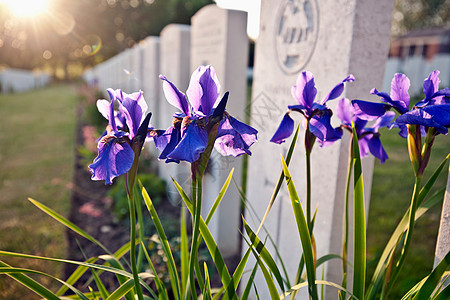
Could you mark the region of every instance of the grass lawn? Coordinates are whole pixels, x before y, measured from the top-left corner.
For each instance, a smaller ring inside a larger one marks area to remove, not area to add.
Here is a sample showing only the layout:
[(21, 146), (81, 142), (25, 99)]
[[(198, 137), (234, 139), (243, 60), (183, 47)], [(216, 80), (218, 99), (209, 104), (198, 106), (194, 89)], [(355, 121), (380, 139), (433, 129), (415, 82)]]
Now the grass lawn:
[[(378, 258), (400, 219), (409, 207), (414, 183), (414, 176), (408, 153), (406, 141), (398, 135), (398, 129), (387, 130), (381, 131), (381, 139), (389, 156), (385, 164), (381, 164), (377, 161), (375, 165), (369, 215), (367, 237), (368, 243), (367, 248), (369, 261)], [(433, 264), (435, 247), (442, 205), (437, 205), (419, 220), (415, 228), (409, 254), (402, 271), (396, 284), (396, 288), (390, 294), (390, 299), (399, 299), (414, 285), (431, 271)], [(432, 173), (449, 152), (450, 136), (438, 135), (433, 146), (430, 162), (422, 181), (424, 185)], [(448, 166), (446, 166), (430, 195), (439, 188), (446, 187)], [(373, 273), (375, 266), (375, 261), (368, 269), (369, 277)]]
[[(28, 201), (26, 197), (31, 197), (63, 214), (67, 214), (70, 204), (70, 186), (73, 164), (76, 96), (70, 85), (54, 85), (50, 87), (23, 93), (0, 95), (0, 206), (0, 250), (10, 251), (55, 257), (65, 257), (65, 232), (63, 226), (46, 215)], [(4, 275), (0, 275), (0, 299), (40, 299), (36, 295)], [(14, 266), (39, 270), (57, 276), (61, 273), (62, 265), (57, 265), (47, 262), (0, 257), (2, 261)], [(45, 286), (55, 287), (54, 282), (47, 278), (39, 279)]]

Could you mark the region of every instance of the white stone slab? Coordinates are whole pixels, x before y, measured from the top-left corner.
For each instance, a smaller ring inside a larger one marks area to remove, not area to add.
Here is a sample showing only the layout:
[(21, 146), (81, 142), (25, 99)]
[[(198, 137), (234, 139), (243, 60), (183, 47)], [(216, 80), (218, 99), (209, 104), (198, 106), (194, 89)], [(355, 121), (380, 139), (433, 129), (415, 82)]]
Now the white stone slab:
[[(191, 72), (202, 65), (211, 65), (215, 68), (218, 79), (221, 85), (221, 96), (227, 91), (231, 92), (226, 109), (232, 116), (244, 122), (245, 118), (248, 53), (248, 39), (246, 31), (247, 21), (247, 13), (242, 11), (228, 10), (222, 9), (213, 4), (204, 7), (195, 14), (191, 20), (192, 27), (191, 32)], [(239, 253), (240, 236), (239, 229), (241, 210), (240, 212), (241, 201), (239, 192), (235, 185), (231, 184), (209, 227), (223, 255), (228, 257)], [(206, 215), (214, 202), (231, 169), (235, 167), (234, 180), (241, 187), (242, 175), (242, 157), (235, 158), (231, 157), (223, 157), (215, 151), (211, 155), (209, 172), (205, 174), (204, 181), (203, 214)]]
[[(371, 88), (381, 86), (388, 51), (390, 23), (393, 5), (391, 1), (319, 1), (315, 0), (297, 1), (262, 0), (260, 34), (256, 45), (252, 103), (252, 125), (259, 130), (258, 143), (253, 149), (254, 156), (249, 160), (248, 190), (247, 195), (249, 203), (260, 219), (264, 213), (281, 170), (280, 153), (285, 155), (291, 139), (281, 146), (269, 142), (289, 104), (297, 104), (291, 95), (291, 90), (300, 71), (307, 70), (313, 73), (318, 91), (317, 100), (322, 100), (332, 88), (349, 74), (354, 74), (357, 81), (347, 85), (345, 96), (351, 99), (358, 98), (367, 99)], [(348, 133), (343, 140), (323, 149), (315, 145), (312, 155), (312, 209), (318, 208), (317, 217), (314, 229), (318, 257), (330, 253), (340, 253), (345, 182), (348, 159)], [(285, 183), (266, 223), (266, 228), (274, 240), (287, 269), (291, 282), (294, 280), (301, 253), (301, 247)], [(305, 208), (305, 163), (302, 131), (290, 168), (291, 174)], [(372, 168), (370, 159), (364, 171), (366, 187), (366, 206), (369, 201)], [(270, 297), (263, 279), (260, 273), (255, 281), (261, 300)], [(328, 267), (325, 271), (326, 279), (340, 283), (335, 271), (340, 269)], [(259, 224), (247, 209), (246, 218), (256, 230)], [(336, 299), (336, 290), (327, 291), (327, 298)], [(331, 108), (336, 108), (337, 99), (328, 103)], [(336, 127), (340, 122), (334, 116), (332, 123)], [(294, 118), (297, 124), (302, 119), (298, 113)], [(298, 299), (303, 299), (306, 294), (301, 294)], [(339, 261), (335, 267), (340, 268)]]
[[(436, 267), (439, 262), (449, 253), (450, 249), (450, 168), (449, 170), (449, 175), (445, 194), (442, 209), (440, 225), (438, 235), (436, 246), (435, 258), (434, 267)], [(445, 286), (450, 285), (450, 279), (446, 279)]]
[[(170, 81), (174, 83), (180, 91), (185, 92), (188, 86), (190, 78), (190, 25), (170, 24), (163, 29), (160, 34), (160, 72), (167, 77)], [(173, 202), (177, 202), (181, 201), (177, 190), (172, 182), (171, 177), (175, 178), (180, 184), (186, 192), (190, 192), (190, 171), (189, 166), (186, 162), (181, 162), (177, 165), (173, 163), (167, 164), (163, 162), (158, 164), (158, 171), (161, 177), (165, 179), (168, 184), (168, 193), (169, 199)], [(169, 128), (172, 124), (173, 114), (178, 110), (167, 102), (162, 91), (162, 82), (160, 82), (160, 94), (161, 100), (159, 109), (159, 113), (151, 122), (158, 122), (160, 128)]]
[(151, 120), (152, 125), (156, 128), (160, 128), (158, 112), (159, 112), (160, 102), (164, 99), (161, 99), (161, 88), (162, 84), (159, 78), (160, 70), (160, 41), (159, 37), (154, 36), (150, 36), (140, 42), (140, 46), (142, 49), (142, 64), (141, 73), (139, 76), (141, 79), (141, 89), (142, 89), (150, 111), (154, 114)]

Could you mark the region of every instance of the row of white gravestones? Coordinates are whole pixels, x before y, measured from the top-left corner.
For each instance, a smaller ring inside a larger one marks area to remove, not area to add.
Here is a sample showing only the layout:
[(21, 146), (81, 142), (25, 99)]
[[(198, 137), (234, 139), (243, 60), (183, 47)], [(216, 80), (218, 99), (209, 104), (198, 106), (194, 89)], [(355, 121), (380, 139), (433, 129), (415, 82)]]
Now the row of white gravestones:
[(0, 93), (8, 93), (23, 92), (31, 90), (36, 88), (43, 87), (50, 83), (51, 77), (48, 73), (42, 72), (35, 72), (27, 70), (5, 68), (0, 70)]
[[(318, 90), (317, 101), (321, 101), (332, 88), (349, 74), (354, 74), (357, 84), (347, 83), (345, 96), (351, 99), (362, 97), (366, 99), (371, 88), (381, 86), (388, 49), (393, 2), (388, 0), (372, 1), (340, 0), (301, 0), (262, 0), (260, 34), (256, 44), (253, 88), (251, 109), (252, 125), (259, 129), (258, 144), (253, 150), (253, 157), (249, 162), (246, 218), (255, 231), (263, 215), (281, 170), (280, 153), (286, 154), (289, 141), (281, 146), (269, 142), (289, 104), (297, 104), (291, 95), (291, 89), (301, 71), (306, 70), (313, 72)], [(322, 148), (316, 144), (312, 152), (312, 208), (317, 210), (314, 232), (318, 257), (331, 253), (341, 254), (341, 248), (345, 183), (348, 161), (349, 134), (344, 134), (344, 139), (331, 146)], [(295, 277), (302, 251), (288, 193), (284, 184), (265, 224), (265, 232), (271, 236), (286, 267), (291, 283)], [(289, 168), (303, 205), (305, 197), (305, 167), (303, 135), (301, 135)], [(373, 158), (364, 161), (365, 200), (368, 208), (373, 164)], [(339, 283), (339, 262), (326, 264), (324, 272), (326, 280)], [(262, 274), (258, 273), (255, 282), (260, 299), (269, 299), (269, 294)], [(337, 290), (326, 289), (327, 299), (336, 299)], [(268, 241), (267, 246), (275, 257), (274, 249)], [(330, 101), (328, 105), (334, 109), (337, 101)], [(298, 113), (295, 122), (300, 122), (301, 117)], [(318, 278), (322, 278), (322, 270), (318, 270)], [(339, 124), (333, 116), (333, 126)], [(307, 299), (306, 293), (298, 299)]]
[[(214, 5), (210, 5), (201, 9), (192, 19), (192, 26), (175, 24), (170, 24), (162, 30), (159, 37), (149, 37), (135, 46), (96, 66), (84, 74), (85, 81), (96, 81), (100, 89), (119, 88), (128, 93), (142, 89), (153, 115), (151, 122), (155, 128), (168, 128), (172, 123), (172, 117), (176, 109), (167, 102), (162, 91), (162, 84), (157, 74), (163, 74), (184, 93), (188, 87), (191, 73), (199, 66), (209, 64), (214, 66), (221, 86), (221, 96), (227, 91), (231, 91), (226, 111), (243, 122), (245, 118), (247, 69), (248, 63), (248, 38), (246, 34), (247, 13), (240, 11), (223, 10)], [(240, 234), (238, 229), (240, 217), (241, 198), (238, 189), (232, 184), (210, 225), (210, 229), (224, 256), (239, 255)], [(242, 159), (223, 158), (217, 153), (213, 152), (208, 173), (205, 177), (205, 189), (203, 213), (206, 214), (212, 205), (231, 169), (235, 168), (234, 177), (238, 186), (241, 182), (242, 172)], [(186, 191), (190, 191), (190, 170), (187, 163), (182, 162), (178, 165), (161, 163), (157, 165), (160, 176), (168, 181), (168, 194), (171, 201), (180, 201), (178, 194), (170, 178), (176, 179)]]

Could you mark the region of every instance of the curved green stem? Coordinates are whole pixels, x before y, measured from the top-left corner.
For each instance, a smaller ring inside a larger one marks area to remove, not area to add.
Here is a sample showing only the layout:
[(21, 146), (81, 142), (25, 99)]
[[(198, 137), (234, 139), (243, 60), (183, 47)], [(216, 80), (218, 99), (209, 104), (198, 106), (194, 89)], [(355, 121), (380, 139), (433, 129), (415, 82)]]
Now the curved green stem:
[(422, 179), (422, 175), (416, 175), (413, 193), (409, 213), (409, 221), (405, 239), (401, 254), (399, 260), (396, 265), (387, 286), (385, 298), (386, 298), (391, 288), (397, 279), (400, 272), (404, 264), (408, 252), (412, 237), (414, 229), (415, 221), (415, 214), (417, 209), (417, 205), (420, 192), (420, 188)]
[[(135, 284), (136, 291), (139, 300), (143, 300), (143, 294), (141, 286), (139, 280), (137, 265), (136, 258), (136, 212), (134, 198), (134, 186), (128, 186), (128, 196), (130, 212), (130, 260), (132, 271), (133, 277)], [(134, 185), (134, 179), (133, 182)]]
[[(342, 267), (343, 277), (341, 286), (346, 288), (347, 278), (347, 259), (348, 247), (349, 225), (349, 195), (350, 191), (351, 177), (353, 166), (354, 161), (353, 148), (353, 139), (350, 140), (349, 155), (349, 161), (347, 174), (346, 189), (345, 196), (344, 219), (343, 241), (342, 256)], [(345, 299), (345, 293), (343, 293), (341, 299)]]
[(306, 152), (306, 210), (307, 224), (310, 235), (312, 235), (311, 212), (311, 160), (310, 156), (311, 156), (310, 152)]

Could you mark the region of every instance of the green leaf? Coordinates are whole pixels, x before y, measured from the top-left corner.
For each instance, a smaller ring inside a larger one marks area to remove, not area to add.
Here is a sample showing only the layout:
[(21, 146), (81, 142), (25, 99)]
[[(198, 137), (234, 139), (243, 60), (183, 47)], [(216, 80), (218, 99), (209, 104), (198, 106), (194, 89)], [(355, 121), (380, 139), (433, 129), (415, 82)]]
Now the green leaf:
[(154, 278), (158, 293), (159, 293), (159, 299), (163, 299), (168, 300), (168, 296), (167, 291), (164, 285), (161, 280), (160, 280), (152, 262), (148, 252), (143, 242), (141, 242), (141, 246), (143, 250), (145, 256), (150, 267), (151, 268), (154, 275)]
[(446, 286), (433, 300), (446, 300), (450, 299), (450, 284)]
[(135, 284), (133, 279), (129, 279), (124, 283), (119, 286), (106, 300), (118, 300), (125, 296), (130, 290), (134, 288)]
[(213, 216), (218, 206), (222, 200), (228, 188), (232, 178), (232, 176), (234, 172), (234, 167), (230, 172), (216, 199), (213, 204), (205, 220), (205, 223), (208, 224)]
[[(59, 297), (33, 279), (21, 273), (7, 273), (7, 275), (23, 285), (37, 294), (45, 298), (46, 299), (55, 300), (59, 300)], [(0, 267), (5, 268), (11, 268), (11, 266), (10, 266), (5, 263), (1, 261), (0, 262)]]
[(174, 295), (175, 299), (181, 299), (180, 282), (177, 272), (177, 269), (175, 263), (166, 234), (165, 235), (164, 229), (155, 209), (149, 195), (144, 187), (142, 187), (142, 195), (146, 204), (148, 211), (149, 211), (158, 233), (164, 253), (167, 259), (167, 265), (169, 273), (170, 280)]
[[(199, 226), (200, 232), (204, 240), (210, 254), (213, 260), (222, 282), (223, 286), (231, 287), (227, 291), (229, 298), (233, 299), (237, 297), (235, 290), (231, 285), (228, 284), (231, 282), (231, 277), (221, 254), (213, 237), (204, 221), (200, 216), (199, 222)], [(173, 180), (176, 187), (190, 213), (193, 214), (193, 205), (180, 185), (174, 180)]]
[(50, 261), (65, 263), (73, 264), (105, 271), (124, 276), (128, 278), (133, 278), (133, 275), (130, 273), (116, 268), (100, 265), (90, 263), (61, 259), (45, 257), (38, 256), (18, 253), (11, 252), (5, 251), (0, 251), (0, 256), (19, 257), (32, 259), (36, 259)]
[(366, 271), (366, 239), (365, 216), (365, 205), (364, 194), (363, 179), (361, 161), (358, 142), (358, 138), (354, 124), (352, 124), (353, 135), (354, 171), (354, 261), (353, 284), (353, 293), (358, 299), (363, 300), (364, 298), (365, 281)]
[(103, 283), (99, 277), (96, 271), (91, 269), (92, 275), (93, 273), (94, 279), (95, 281), (102, 298), (102, 299), (106, 299), (109, 295), (109, 294)]
[(440, 281), (442, 276), (450, 263), (450, 252), (447, 253), (447, 254), (431, 273), (428, 277), (427, 279), (416, 295), (413, 299), (416, 300), (424, 299), (428, 299), (439, 284)]
[[(255, 264), (255, 265), (249, 278), (243, 293), (242, 295), (242, 299), (248, 299), (248, 298), (250, 291), (251, 288), (254, 281), (254, 278), (256, 274), (256, 272), (258, 268), (258, 264)], [(251, 248), (250, 246), (247, 252), (248, 253), (250, 254)]]
[[(76, 269), (70, 276), (66, 281), (69, 284), (73, 285), (89, 268), (84, 266), (80, 266), (76, 268)], [(64, 285), (57, 291), (56, 295), (60, 296), (64, 294), (68, 289), (68, 287)], [(98, 259), (96, 256), (85, 261), (87, 263), (93, 263), (97, 261)]]
[[(335, 283), (327, 281), (321, 280), (316, 280), (315, 283), (319, 285), (324, 285), (333, 287), (348, 294), (351, 300), (352, 299), (358, 300), (358, 298), (349, 291), (343, 287)], [(300, 290), (300, 289), (305, 287), (309, 284), (306, 282), (295, 285), (285, 293), (281, 295), (280, 295), (279, 299), (284, 299), (293, 292), (296, 291)]]
[[(383, 281), (384, 276), (389, 263), (400, 238), (406, 230), (408, 225), (409, 209), (408, 209), (403, 216), (389, 240), (385, 247), (381, 256), (378, 263), (367, 290), (366, 299), (373, 300), (375, 299), (377, 292), (381, 285)], [(420, 205), (416, 212), (415, 219), (416, 222), (421, 217), (431, 208), (442, 201), (445, 192), (445, 188), (438, 191), (425, 202)]]
[[(280, 174), (280, 175), (272, 195), (265, 213), (262, 219), (258, 229), (256, 232), (257, 236), (258, 235), (271, 209), (275, 201), (284, 180), (285, 176), (282, 170)], [(286, 165), (290, 166), (289, 165), (298, 137), (300, 127), (300, 123), (297, 127), (296, 131), (290, 145), (288, 152), (286, 156)]]
[(422, 188), (419, 193), (418, 201), (418, 205), (420, 205), (423, 201), (433, 186), (439, 176), (446, 165), (450, 157), (450, 152), (443, 160), (430, 177), (429, 179), (426, 183)]
[(182, 287), (182, 291), (185, 291), (187, 285), (187, 281), (189, 272), (188, 268), (189, 260), (189, 249), (187, 232), (186, 223), (186, 209), (183, 205), (181, 208), (181, 219), (180, 223), (181, 241), (180, 245), (181, 259), (181, 273)]
[[(5, 267), (0, 267), (0, 274), (12, 274), (17, 275), (17, 273), (24, 273), (35, 274), (45, 276), (50, 278), (64, 285), (66, 285), (83, 300), (90, 300), (86, 296), (73, 286), (69, 285), (65, 282), (55, 277), (45, 273), (39, 271), (21, 268)], [(25, 282), (25, 284), (23, 280), (17, 280), (15, 276), (10, 276), (28, 288), (36, 292), (40, 295), (41, 292), (49, 292), (48, 290), (39, 288), (37, 290), (35, 289), (37, 286), (33, 284), (33, 286), (27, 285), (32, 282)], [(60, 299), (56, 295), (50, 292), (48, 299)]]
[(285, 176), (291, 202), (302, 246), (306, 269), (308, 281), (308, 287), (309, 293), (313, 300), (318, 300), (318, 295), (317, 288), (315, 282), (315, 271), (314, 258), (313, 254), (311, 237), (309, 231), (306, 219), (300, 202), (298, 194), (295, 187), (291, 176), (286, 163), (281, 156), (282, 161), (284, 176)]
[(29, 201), (44, 212), (59, 222), (73, 231), (77, 233), (95, 244), (102, 248), (106, 253), (111, 254), (109, 250), (102, 244), (97, 240), (80, 228), (53, 210), (41, 203), (31, 198), (28, 198)]
[(260, 256), (275, 277), (282, 292), (286, 291), (285, 290), (283, 282), (283, 279), (279, 270), (276, 263), (269, 252), (261, 241), (256, 235), (245, 220), (243, 216), (242, 218), (244, 227), (246, 232), (249, 237), (252, 246)]

